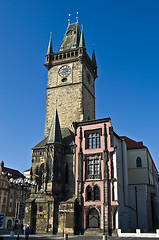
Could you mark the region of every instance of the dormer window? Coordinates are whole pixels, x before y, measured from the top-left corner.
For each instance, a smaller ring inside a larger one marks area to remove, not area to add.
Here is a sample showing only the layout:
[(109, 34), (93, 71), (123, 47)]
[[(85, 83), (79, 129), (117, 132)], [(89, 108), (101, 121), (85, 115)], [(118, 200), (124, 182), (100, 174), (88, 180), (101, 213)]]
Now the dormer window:
[(70, 30), (67, 32), (67, 36), (72, 35), (75, 33), (73, 30)]
[(60, 51), (63, 51), (64, 49), (64, 47), (62, 45), (60, 48)]

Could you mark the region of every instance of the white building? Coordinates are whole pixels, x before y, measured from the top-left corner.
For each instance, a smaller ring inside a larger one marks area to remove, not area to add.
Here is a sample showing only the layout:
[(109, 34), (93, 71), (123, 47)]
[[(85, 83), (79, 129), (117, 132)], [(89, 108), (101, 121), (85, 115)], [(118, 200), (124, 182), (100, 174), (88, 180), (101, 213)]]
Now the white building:
[(130, 222), (131, 230), (140, 229), (144, 232), (152, 231), (159, 227), (159, 217), (157, 213), (159, 212), (159, 191), (158, 172), (150, 153), (147, 147), (143, 145), (143, 142), (137, 142), (129, 138), (124, 136), (125, 137), (121, 137), (126, 141), (127, 145), (127, 150), (128, 172), (128, 192), (129, 196), (130, 216)]

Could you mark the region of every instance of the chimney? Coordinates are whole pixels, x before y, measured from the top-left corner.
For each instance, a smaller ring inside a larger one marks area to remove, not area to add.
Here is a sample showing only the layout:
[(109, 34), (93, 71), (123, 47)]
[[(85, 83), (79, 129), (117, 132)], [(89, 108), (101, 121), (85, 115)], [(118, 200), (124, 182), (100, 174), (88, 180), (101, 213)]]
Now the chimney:
[(5, 162), (1, 161), (0, 166), (0, 172), (3, 172), (4, 163)]

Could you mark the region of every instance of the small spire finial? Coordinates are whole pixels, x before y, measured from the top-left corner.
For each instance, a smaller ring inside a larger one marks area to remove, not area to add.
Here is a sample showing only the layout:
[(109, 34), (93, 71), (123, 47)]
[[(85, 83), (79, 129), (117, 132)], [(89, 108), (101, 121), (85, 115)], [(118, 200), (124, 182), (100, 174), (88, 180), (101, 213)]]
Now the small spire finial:
[(81, 24), (81, 29), (83, 32), (83, 24)]
[(68, 25), (70, 24), (70, 18), (71, 14), (69, 14)]
[(52, 38), (52, 32), (50, 32), (50, 38)]
[(77, 23), (78, 23), (78, 19), (79, 17), (78, 16), (79, 12), (75, 13), (77, 14), (76, 19), (77, 19)]
[(93, 42), (93, 47), (92, 60), (94, 66), (97, 67), (96, 59), (95, 54), (94, 48), (94, 44)]

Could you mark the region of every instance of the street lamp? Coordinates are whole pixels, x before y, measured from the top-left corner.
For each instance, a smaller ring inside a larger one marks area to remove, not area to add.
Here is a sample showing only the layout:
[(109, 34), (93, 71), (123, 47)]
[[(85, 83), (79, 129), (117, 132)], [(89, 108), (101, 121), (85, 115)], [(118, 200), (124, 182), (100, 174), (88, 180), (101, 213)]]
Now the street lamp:
[[(63, 213), (63, 238), (64, 236), (64, 220), (65, 212), (66, 214), (70, 212), (69, 211), (68, 209), (64, 210), (60, 209), (59, 211), (62, 215)], [(66, 228), (66, 223), (65, 226)]]

